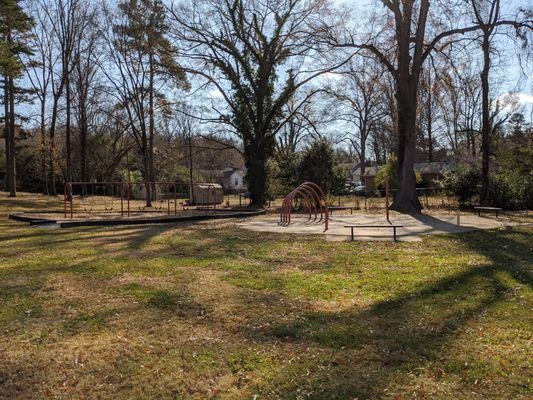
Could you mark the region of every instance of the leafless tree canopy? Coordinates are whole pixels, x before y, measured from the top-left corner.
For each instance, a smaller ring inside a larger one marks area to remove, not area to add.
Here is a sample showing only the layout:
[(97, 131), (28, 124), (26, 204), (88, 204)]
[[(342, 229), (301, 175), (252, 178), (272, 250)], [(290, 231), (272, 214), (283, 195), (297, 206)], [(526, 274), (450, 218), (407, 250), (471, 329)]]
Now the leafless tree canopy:
[[(296, 160), (304, 149), (317, 140), (327, 138), (343, 162), (359, 165), (361, 175), (369, 164), (383, 164), (393, 155), (397, 155), (398, 187), (394, 205), (399, 210), (411, 212), (420, 210), (414, 171), (415, 162), (452, 161), (480, 165), (482, 173), (482, 201), (490, 202), (488, 186), (498, 142), (510, 130), (510, 120), (530, 122), (532, 110), (527, 92), (530, 88), (532, 12), (527, 0), (511, 4), (497, 0), (382, 0), (378, 2), (340, 2), (325, 0), (127, 0), (99, 3), (87, 0), (37, 0), (29, 2), (10, 0), (9, 16), (0, 17), (0, 64), (6, 165), (5, 186), (15, 196), (17, 183), (27, 190), (40, 190), (45, 194), (57, 194), (65, 181), (141, 179), (148, 183), (163, 179), (191, 182), (202, 178), (200, 171), (229, 168), (245, 168), (253, 205), (262, 207), (269, 194), (272, 165), (285, 157)], [(20, 163), (22, 155), (32, 163)], [(147, 195), (147, 206), (151, 206), (151, 193)]]

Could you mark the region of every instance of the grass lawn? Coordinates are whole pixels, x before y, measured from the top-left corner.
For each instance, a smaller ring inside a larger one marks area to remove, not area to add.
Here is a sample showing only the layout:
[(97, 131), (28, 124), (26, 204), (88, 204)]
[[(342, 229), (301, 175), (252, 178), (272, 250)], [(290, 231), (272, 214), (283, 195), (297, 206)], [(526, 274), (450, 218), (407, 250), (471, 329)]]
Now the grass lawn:
[(0, 399), (61, 398), (180, 399), (184, 398), (263, 399), (450, 399), (524, 399), (533, 397), (531, 361), (533, 314), (532, 268), (533, 264), (533, 228), (502, 229), (449, 236), (427, 236), (422, 242), (406, 243), (376, 242), (346, 243), (326, 242), (319, 237), (296, 238), (288, 235), (261, 234), (238, 229), (231, 220), (174, 225), (56, 229), (32, 228), (6, 219), (7, 212), (41, 207), (50, 200), (26, 194), (15, 200), (0, 196)]

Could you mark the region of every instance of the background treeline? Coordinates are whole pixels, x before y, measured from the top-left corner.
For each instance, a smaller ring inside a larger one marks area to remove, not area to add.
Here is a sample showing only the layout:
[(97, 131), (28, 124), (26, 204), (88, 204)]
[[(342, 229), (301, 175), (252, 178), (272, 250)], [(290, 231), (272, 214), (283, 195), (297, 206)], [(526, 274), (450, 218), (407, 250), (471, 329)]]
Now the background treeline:
[(331, 191), (342, 189), (346, 173), (337, 164), (361, 162), (361, 173), (369, 163), (384, 164), (394, 155), (397, 184), (396, 209), (419, 210), (414, 162), (455, 161), (463, 167), (446, 181), (450, 192), (468, 177), (474, 194), (468, 202), (531, 204), (532, 162), (531, 98), (508, 88), (532, 84), (521, 79), (530, 69), (531, 6), (527, 2), (503, 5), (497, 0), (434, 1), (383, 1), (363, 9), (351, 8), (323, 0), (210, 0), (188, 1), (133, 0), (104, 3), (82, 0), (0, 0), (0, 66), (2, 98), (3, 150), (0, 166), (5, 189), (16, 196), (16, 188), (57, 195), (66, 181), (111, 181), (133, 179), (148, 181), (187, 181), (192, 169), (195, 180), (202, 180), (202, 171), (245, 166), (253, 205), (262, 205), (268, 197), (284, 193), (303, 179), (314, 179)]

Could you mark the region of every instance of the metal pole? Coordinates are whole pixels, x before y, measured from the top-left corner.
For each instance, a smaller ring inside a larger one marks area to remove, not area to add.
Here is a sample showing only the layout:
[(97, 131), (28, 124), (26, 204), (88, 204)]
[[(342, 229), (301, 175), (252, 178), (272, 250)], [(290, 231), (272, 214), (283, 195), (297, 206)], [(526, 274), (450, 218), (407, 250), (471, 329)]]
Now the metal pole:
[(64, 188), (64, 218), (68, 217), (67, 216), (67, 183), (65, 183)]
[(389, 216), (389, 179), (387, 175), (385, 178), (385, 182), (386, 200), (386, 217), (388, 222), (391, 223)]
[(73, 193), (72, 186), (73, 185), (69, 184), (70, 203), (70, 214), (72, 220), (73, 218)]
[(176, 183), (173, 184), (174, 194), (174, 214), (177, 215), (177, 194)]
[(192, 149), (191, 136), (191, 132), (189, 132), (188, 137), (188, 142), (189, 162), (189, 203), (192, 203), (193, 193), (193, 183), (194, 185), (193, 178), (193, 160)]

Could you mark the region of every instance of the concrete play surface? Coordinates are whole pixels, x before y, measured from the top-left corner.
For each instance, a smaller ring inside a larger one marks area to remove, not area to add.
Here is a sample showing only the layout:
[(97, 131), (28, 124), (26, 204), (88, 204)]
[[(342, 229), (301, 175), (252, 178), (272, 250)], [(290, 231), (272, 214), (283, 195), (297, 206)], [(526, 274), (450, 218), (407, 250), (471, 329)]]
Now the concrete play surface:
[[(386, 225), (387, 223), (385, 215), (373, 214), (336, 215), (330, 217), (328, 232), (324, 232), (324, 224), (320, 222), (309, 221), (307, 215), (293, 214), (290, 225), (285, 226), (279, 225), (279, 215), (273, 215), (261, 216), (246, 220), (239, 224), (242, 228), (260, 232), (287, 233), (304, 235), (315, 234), (323, 234), (328, 241), (350, 241), (350, 230), (343, 225)], [(398, 229), (398, 241), (421, 241), (420, 235), (454, 233), (464, 232), (479, 229), (490, 229), (520, 224), (504, 217), (496, 218), (490, 215), (479, 216), (471, 214), (464, 214), (460, 216), (460, 226), (457, 225), (457, 215), (449, 214), (438, 214), (434, 215), (422, 214), (412, 216), (398, 213), (391, 213), (391, 223), (404, 226)], [(392, 230), (388, 228), (366, 228), (364, 229), (355, 229), (355, 240), (376, 241), (392, 241)]]

